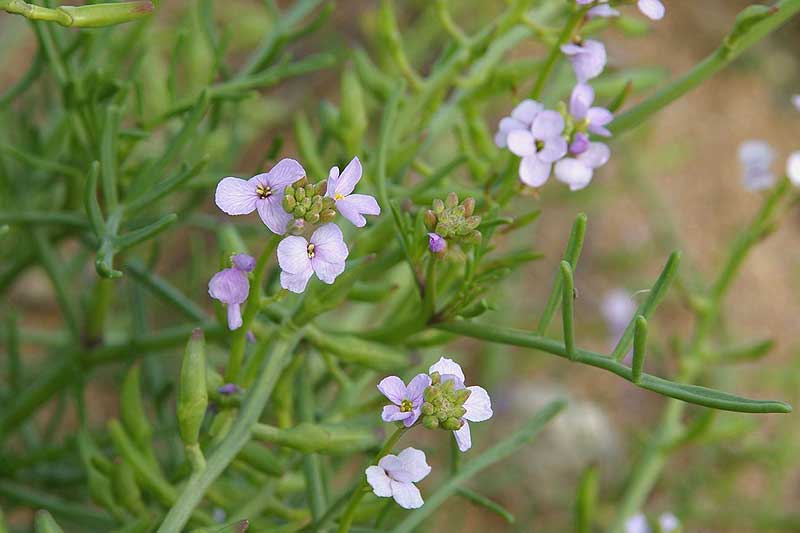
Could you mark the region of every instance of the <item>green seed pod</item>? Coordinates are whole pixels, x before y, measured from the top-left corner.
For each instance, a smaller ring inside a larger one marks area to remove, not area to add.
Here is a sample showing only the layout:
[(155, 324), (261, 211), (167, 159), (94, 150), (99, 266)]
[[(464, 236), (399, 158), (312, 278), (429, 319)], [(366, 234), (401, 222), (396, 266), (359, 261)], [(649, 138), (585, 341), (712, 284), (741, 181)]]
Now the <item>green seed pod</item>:
[(208, 404), (206, 379), (205, 344), (202, 330), (195, 328), (187, 344), (183, 359), (179, 388), (177, 412), (180, 434), (185, 445), (197, 444), (200, 430)]
[(322, 180), (316, 184), (314, 191), (316, 195), (323, 196), (326, 194), (327, 190), (327, 180)]
[(112, 474), (111, 487), (115, 499), (134, 515), (139, 515), (146, 509), (141, 498), (141, 493), (139, 487), (136, 482), (135, 475), (132, 468), (125, 461), (120, 461), (115, 464)]
[(57, 523), (48, 511), (42, 509), (36, 512), (35, 519), (35, 533), (63, 533), (63, 530)]
[(423, 426), (428, 429), (437, 429), (439, 426), (439, 420), (434, 416), (422, 416), (422, 422)]
[(445, 209), (445, 205), (443, 201), (437, 198), (433, 200), (432, 207), (433, 212), (437, 215), (441, 215), (444, 211)]
[(437, 222), (437, 218), (435, 213), (431, 210), (426, 210), (424, 217), (424, 223), (429, 232), (435, 229)]
[(323, 209), (320, 214), (320, 221), (325, 223), (330, 222), (334, 220), (336, 216), (336, 211), (335, 211), (331, 209)]
[(474, 197), (468, 197), (461, 203), (464, 208), (464, 215), (467, 217), (472, 217), (476, 203)]
[(450, 192), (447, 196), (444, 203), (447, 208), (453, 208), (457, 206), (459, 202), (458, 195), (454, 192)]
[(140, 391), (140, 368), (137, 364), (130, 368), (123, 381), (120, 398), (120, 414), (124, 426), (129, 433), (139, 449), (144, 449), (150, 446), (152, 434), (152, 428), (146, 415), (142, 402)]
[(462, 425), (461, 419), (453, 417), (449, 417), (441, 425), (443, 429), (449, 430), (451, 431), (455, 431), (460, 429)]
[(316, 224), (319, 223), (320, 219), (320, 214), (312, 211), (312, 212), (307, 213), (304, 218), (308, 222), (312, 224)]
[(282, 201), (282, 205), (284, 209), (287, 213), (291, 213), (296, 205), (296, 201), (294, 196), (285, 195)]
[(306, 212), (306, 208), (301, 205), (297, 205), (294, 209), (292, 213), (295, 217), (296, 218), (303, 218)]
[(297, 188), (295, 192), (295, 198), (298, 203), (300, 203), (305, 199), (306, 195), (306, 191), (304, 187), (302, 188)]

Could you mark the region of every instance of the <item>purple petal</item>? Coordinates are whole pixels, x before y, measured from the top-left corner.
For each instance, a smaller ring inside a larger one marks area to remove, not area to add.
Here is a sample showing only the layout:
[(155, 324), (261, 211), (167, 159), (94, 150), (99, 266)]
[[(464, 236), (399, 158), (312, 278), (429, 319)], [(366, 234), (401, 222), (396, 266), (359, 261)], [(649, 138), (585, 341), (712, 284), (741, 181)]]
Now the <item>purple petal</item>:
[(610, 149), (606, 144), (597, 142), (592, 142), (587, 150), (578, 156), (577, 159), (591, 168), (598, 168), (606, 164), (610, 158)]
[(259, 215), (264, 224), (275, 234), (282, 235), (286, 233), (287, 225), (294, 219), (291, 215), (285, 212), (281, 204), (283, 195), (281, 191), (280, 193), (274, 193), (266, 199), (257, 199), (256, 204)]
[(562, 51), (569, 56), (575, 73), (579, 83), (583, 83), (600, 75), (604, 69), (606, 64), (607, 58), (605, 47), (601, 42), (593, 40), (585, 40), (582, 45), (568, 44), (561, 47)]
[(333, 284), (335, 280), (345, 269), (345, 261), (335, 263), (327, 262), (316, 257), (311, 260), (312, 267), (318, 278), (326, 284)]
[(444, 252), (447, 248), (447, 242), (444, 238), (437, 234), (432, 232), (428, 233), (429, 241), (429, 248), (431, 252), (435, 253), (439, 253)]
[(511, 118), (515, 119), (527, 127), (531, 125), (536, 116), (543, 110), (543, 106), (538, 102), (527, 98), (515, 107), (511, 114)]
[(571, 190), (575, 191), (586, 187), (590, 183), (593, 173), (593, 169), (577, 159), (571, 158), (565, 158), (555, 164), (555, 173), (557, 179), (569, 185)]
[(218, 393), (225, 395), (230, 395), (240, 391), (237, 385), (233, 383), (226, 383), (217, 389)]
[(236, 303), (232, 303), (227, 305), (227, 318), (228, 326), (230, 330), (235, 330), (242, 326), (243, 322), (241, 312), (240, 304)]
[(552, 168), (552, 164), (543, 162), (538, 158), (533, 156), (531, 157), (525, 157), (520, 161), (519, 174), (520, 180), (527, 185), (531, 187), (541, 187), (549, 178)]
[(531, 132), (534, 138), (538, 140), (543, 140), (558, 136), (563, 132), (565, 125), (564, 119), (560, 113), (551, 110), (547, 110), (538, 114), (531, 127)]
[(462, 368), (454, 360), (440, 356), (440, 360), (434, 364), (429, 369), (429, 374), (436, 372), (442, 375), (448, 374), (458, 377), (462, 382), (465, 380)]
[(487, 420), (492, 417), (493, 413), (491, 406), (490, 398), (487, 391), (481, 387), (477, 386), (466, 387), (471, 393), (467, 399), (463, 406), (467, 410), (463, 417), (467, 420), (473, 422), (481, 422)]
[(409, 392), (402, 379), (396, 376), (390, 376), (383, 379), (377, 386), (378, 390), (392, 402), (397, 405), (401, 404), (403, 400), (409, 399)]
[(431, 385), (431, 379), (429, 375), (420, 373), (411, 380), (407, 388), (407, 399), (411, 400), (413, 405), (416, 407), (422, 403), (424, 399), (424, 392), (427, 387)]
[(303, 237), (297, 236), (288, 236), (279, 243), (277, 250), (278, 263), (283, 272), (292, 274), (303, 273), (311, 272), (311, 261), (307, 252), (308, 242)]
[(620, 16), (620, 12), (606, 4), (601, 4), (589, 10), (587, 14), (587, 18), (607, 18)]
[(793, 95), (791, 100), (794, 107), (799, 111), (800, 111), (800, 94), (795, 94), (797, 95)]
[(740, 162), (744, 167), (756, 168), (764, 170), (769, 168), (773, 163), (775, 156), (775, 152), (771, 146), (766, 141), (760, 140), (749, 140), (742, 143), (739, 147), (738, 154)]
[(403, 466), (402, 467), (405, 473), (408, 477), (407, 481), (414, 483), (418, 482), (425, 478), (431, 472), (431, 468), (426, 461), (426, 457), (424, 452), (413, 447), (409, 447), (400, 452), (397, 456)]
[(310, 240), (315, 246), (314, 252), (315, 254), (314, 259), (321, 261), (332, 263), (343, 263), (348, 256), (349, 250), (344, 242), (341, 230), (336, 224), (328, 223), (318, 228), (312, 235)]
[(569, 147), (569, 152), (574, 155), (578, 155), (584, 153), (589, 149), (590, 145), (589, 137), (584, 133), (575, 133), (575, 135), (572, 142)]
[(286, 158), (280, 161), (268, 172), (264, 175), (265, 179), (265, 184), (269, 186), (274, 192), (281, 192), (287, 186), (299, 180), (304, 177), (306, 173), (302, 166), (296, 161), (292, 159)]
[(222, 211), (229, 215), (239, 215), (248, 214), (255, 210), (257, 197), (256, 190), (257, 183), (252, 180), (245, 180), (233, 177), (227, 177), (220, 181), (216, 188), (215, 197), (215, 203)]
[(589, 131), (595, 134), (607, 137), (611, 137), (611, 132), (606, 128), (604, 126), (613, 120), (613, 114), (605, 108), (598, 107), (594, 107), (588, 110), (587, 117), (589, 121)]
[(422, 507), (424, 503), (419, 490), (413, 483), (403, 483), (392, 480), (390, 484), (392, 492), (392, 496), (397, 503), (404, 509), (416, 509)]
[(592, 87), (584, 83), (579, 83), (574, 88), (571, 94), (570, 103), (570, 113), (576, 120), (581, 121), (586, 117), (595, 97), (595, 93)]
[(365, 471), (366, 477), (369, 484), (372, 488), (375, 495), (379, 497), (392, 497), (391, 481), (383, 468), (374, 465), (368, 467)]
[(409, 411), (405, 412), (400, 411), (400, 408), (396, 405), (388, 405), (384, 406), (381, 417), (383, 421), (388, 422), (393, 422), (407, 419), (413, 416), (413, 412)]
[(629, 518), (625, 523), (625, 533), (651, 533), (651, 530), (646, 518), (643, 514), (640, 513)]
[(673, 513), (667, 512), (659, 515), (658, 521), (661, 533), (671, 533), (679, 529), (681, 525), (679, 520)]
[(421, 408), (417, 407), (412, 409), (409, 413), (412, 415), (404, 420), (403, 421), (405, 427), (410, 427), (414, 425), (421, 415)]
[(542, 162), (550, 164), (564, 157), (567, 153), (568, 146), (566, 140), (560, 136), (554, 136), (544, 140), (544, 144), (541, 150), (537, 154), (537, 158)]
[(528, 129), (529, 126), (518, 120), (510, 117), (505, 117), (499, 122), (498, 130), (495, 136), (495, 144), (500, 148), (507, 148), (507, 139), (508, 135), (511, 131)]
[(472, 444), (471, 439), (471, 434), (468, 421), (464, 421), (463, 425), (460, 429), (453, 432), (459, 449), (461, 452), (465, 452), (470, 449)]
[(209, 282), (208, 287), (208, 292), (211, 297), (225, 304), (239, 304), (243, 302), (247, 299), (249, 292), (249, 281), (246, 275), (242, 272), (234, 268), (229, 268), (216, 273)]
[(345, 196), (350, 195), (361, 178), (362, 174), (362, 167), (358, 157), (354, 157), (348, 164), (336, 181), (334, 194)]
[(280, 283), (283, 288), (295, 293), (302, 293), (305, 289), (314, 271), (309, 268), (308, 271), (296, 273), (290, 273), (282, 271), (280, 275)]
[(800, 151), (794, 151), (789, 157), (787, 161), (787, 167), (786, 171), (789, 178), (792, 183), (796, 186), (800, 186)]
[(534, 142), (534, 138), (530, 131), (526, 130), (515, 130), (509, 133), (507, 140), (509, 150), (514, 154), (521, 157), (529, 156), (534, 154), (536, 150)]
[(343, 216), (357, 227), (364, 227), (366, 224), (366, 220), (363, 214), (372, 215), (379, 215), (381, 210), (375, 198), (369, 195), (357, 194), (352, 194), (336, 201), (336, 208)]
[(659, 20), (663, 18), (665, 14), (665, 8), (660, 0), (638, 0), (638, 7), (642, 13), (652, 20)]
[(326, 194), (325, 196), (331, 197), (335, 197), (335, 191), (340, 173), (338, 166), (334, 166), (330, 168), (327, 186)]
[(235, 254), (232, 258), (232, 262), (235, 268), (243, 272), (251, 272), (255, 268), (256, 260), (252, 256), (245, 254)]
[(580, 5), (587, 5), (593, 2), (595, 0), (576, 0), (576, 3)]

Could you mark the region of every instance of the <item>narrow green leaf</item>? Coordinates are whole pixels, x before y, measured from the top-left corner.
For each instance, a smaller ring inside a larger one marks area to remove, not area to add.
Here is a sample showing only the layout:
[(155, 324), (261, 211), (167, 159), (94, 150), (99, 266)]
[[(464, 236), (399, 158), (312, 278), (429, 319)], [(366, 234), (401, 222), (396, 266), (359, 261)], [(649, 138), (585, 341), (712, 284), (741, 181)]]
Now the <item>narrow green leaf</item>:
[(646, 355), (646, 349), (648, 330), (647, 319), (640, 315), (635, 318), (635, 327), (633, 347), (632, 380), (636, 384), (640, 384)]
[(114, 242), (118, 251), (124, 250), (156, 236), (178, 220), (178, 214), (172, 213), (164, 216), (152, 223), (136, 230), (131, 231), (116, 238)]
[(112, 211), (116, 208), (118, 202), (117, 179), (117, 148), (116, 144), (118, 135), (120, 116), (120, 110), (118, 106), (110, 105), (107, 111), (101, 139), (100, 156), (102, 184), (102, 188), (105, 205), (107, 210)]
[(103, 235), (105, 231), (105, 223), (97, 198), (97, 188), (98, 178), (100, 171), (100, 162), (94, 161), (87, 176), (84, 188), (84, 207), (89, 220), (90, 225), (95, 235), (99, 237)]
[(574, 326), (574, 297), (575, 292), (573, 275), (570, 265), (567, 261), (562, 261), (560, 266), (562, 279), (562, 311), (563, 333), (566, 352), (569, 359), (574, 360), (577, 356), (575, 349)]
[(598, 470), (595, 465), (591, 465), (584, 470), (581, 476), (579, 483), (575, 505), (575, 529), (576, 533), (592, 533), (593, 530), (592, 525), (594, 520), (597, 504), (598, 482)]

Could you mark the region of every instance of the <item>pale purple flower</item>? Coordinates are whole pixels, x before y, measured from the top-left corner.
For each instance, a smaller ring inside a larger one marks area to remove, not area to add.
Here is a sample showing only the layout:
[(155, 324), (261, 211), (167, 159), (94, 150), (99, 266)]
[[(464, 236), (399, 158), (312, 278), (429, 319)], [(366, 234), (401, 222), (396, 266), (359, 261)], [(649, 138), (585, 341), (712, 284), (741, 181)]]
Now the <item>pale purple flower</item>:
[[(569, 109), (572, 116), (578, 124), (585, 123), (587, 130), (593, 134), (606, 137), (610, 137), (611, 133), (605, 126), (613, 120), (613, 116), (611, 112), (604, 108), (596, 106), (592, 107), (595, 97), (595, 93), (592, 87), (586, 84), (579, 83), (574, 88), (571, 94)], [(577, 153), (582, 153), (583, 150)]]
[(314, 273), (323, 283), (332, 284), (337, 276), (345, 270), (345, 261), (349, 253), (341, 231), (337, 225), (329, 223), (318, 228), (312, 235), (309, 241), (300, 236), (290, 236), (283, 239), (278, 246), (277, 253), (279, 266), (282, 270), (280, 277), (281, 286), (295, 293), (302, 293), (305, 289), (310, 278)]
[(635, 515), (628, 519), (625, 524), (625, 533), (651, 533), (651, 529), (644, 514), (639, 514)]
[(658, 520), (661, 533), (670, 533), (679, 529), (681, 526), (679, 519), (671, 512), (665, 512), (659, 516)]
[(787, 175), (791, 182), (796, 186), (800, 187), (800, 151), (794, 151), (789, 157), (787, 161), (787, 170), (786, 168)]
[(377, 386), (380, 392), (393, 403), (384, 407), (382, 413), (382, 419), (386, 422), (402, 421), (406, 427), (410, 427), (417, 421), (421, 414), (421, 408), (424, 401), (424, 391), (431, 383), (431, 378), (426, 374), (418, 374), (406, 386), (398, 376), (390, 376), (383, 379)]
[(793, 95), (792, 102), (795, 108), (799, 111), (800, 111), (800, 94)]
[(510, 132), (507, 139), (509, 151), (522, 158), (519, 169), (519, 177), (522, 182), (532, 187), (540, 187), (547, 181), (552, 171), (553, 163), (564, 157), (568, 149), (566, 140), (562, 136), (565, 125), (564, 119), (558, 111), (544, 110), (536, 114), (529, 129), (516, 129)]
[(231, 395), (240, 391), (239, 387), (233, 383), (226, 383), (218, 388), (218, 393), (225, 395)]
[(381, 210), (375, 198), (369, 195), (357, 194), (351, 194), (362, 176), (362, 167), (358, 157), (354, 157), (340, 175), (338, 166), (331, 167), (329, 174), (326, 196), (333, 198), (337, 209), (345, 218), (358, 227), (362, 227), (366, 225), (364, 214), (371, 215), (379, 215)]
[[(588, 11), (587, 16), (590, 18), (596, 17), (605, 18), (612, 17), (621, 15), (618, 11), (607, 4), (607, 0), (598, 0), (599, 4)], [(594, 0), (576, 0), (579, 5), (587, 5), (592, 4)]]
[[(649, 18), (653, 20), (659, 20), (665, 16), (665, 8), (663, 4), (660, 0), (638, 0), (637, 4), (640, 11)], [(598, 0), (599, 4), (591, 9), (586, 15), (590, 17), (606, 17), (619, 16), (619, 12), (607, 4), (607, 0)], [(576, 0), (579, 5), (590, 5), (594, 0)]]
[(517, 105), (512, 111), (511, 115), (503, 118), (500, 122), (494, 140), (496, 145), (500, 148), (506, 148), (508, 145), (508, 137), (511, 132), (517, 130), (530, 130), (534, 120), (539, 113), (544, 109), (540, 103), (530, 99), (526, 99)]
[(428, 233), (429, 241), (429, 248), (431, 252), (436, 254), (444, 252), (447, 248), (447, 241), (442, 237), (436, 233), (432, 232)]
[(208, 286), (208, 292), (211, 297), (227, 305), (227, 316), (228, 326), (231, 331), (237, 329), (242, 326), (241, 304), (245, 302), (249, 294), (249, 281), (247, 275), (255, 266), (255, 259), (245, 254), (235, 254), (232, 259), (233, 267), (218, 272), (210, 280)]
[(453, 380), (457, 391), (466, 387), (471, 393), (463, 405), (466, 411), (462, 419), (463, 424), (460, 429), (453, 431), (460, 452), (465, 452), (471, 448), (471, 436), (469, 422), (482, 422), (492, 417), (493, 413), (490, 398), (487, 391), (479, 386), (473, 386), (465, 387), (465, 378), (462, 369), (459, 364), (450, 359), (441, 357), (439, 361), (429, 368), (429, 373), (438, 372), (441, 376), (442, 381)]
[[(628, 519), (625, 524), (625, 533), (654, 533), (647, 519), (644, 514), (639, 513)], [(671, 533), (679, 530), (681, 526), (680, 522), (676, 516), (669, 511), (660, 515), (658, 519), (658, 529), (659, 533)]]
[(379, 497), (392, 497), (402, 507), (406, 509), (415, 509), (421, 507), (424, 503), (419, 490), (414, 484), (422, 480), (431, 472), (431, 467), (427, 464), (424, 452), (410, 447), (403, 450), (397, 455), (389, 454), (380, 459), (377, 466), (371, 466), (366, 469), (365, 473), (369, 484), (372, 488), (375, 495)]
[(615, 342), (619, 340), (636, 312), (638, 307), (636, 303), (628, 292), (622, 289), (614, 289), (604, 295), (601, 306), (601, 314), (606, 323), (609, 334), (613, 337)]
[(574, 157), (568, 157), (561, 160), (555, 165), (555, 174), (557, 179), (567, 184), (572, 191), (583, 189), (591, 182), (593, 176), (594, 170), (606, 164), (610, 158), (610, 149), (606, 144), (598, 142), (589, 142), (587, 148), (581, 153), (569, 152)]
[(215, 200), (217, 206), (225, 213), (231, 215), (242, 215), (251, 213), (256, 209), (264, 224), (274, 233), (281, 235), (286, 232), (287, 225), (293, 218), (290, 214), (286, 213), (282, 206), (282, 200), (285, 187), (304, 177), (306, 172), (299, 163), (292, 159), (282, 159), (268, 172), (257, 175), (247, 180), (234, 177), (227, 177), (220, 181), (216, 189)]
[(561, 51), (570, 59), (577, 79), (579, 83), (584, 83), (591, 79), (600, 75), (604, 70), (607, 60), (607, 56), (605, 47), (602, 42), (594, 40), (586, 40), (579, 43), (568, 43), (561, 46)]
[(659, 20), (663, 18), (665, 14), (665, 8), (663, 4), (660, 0), (638, 0), (637, 5), (639, 9), (644, 15), (653, 20)]
[(738, 154), (742, 170), (742, 176), (743, 184), (748, 190), (755, 191), (762, 190), (771, 187), (775, 182), (775, 176), (770, 168), (775, 158), (775, 153), (771, 146), (765, 141), (759, 140), (749, 140), (742, 143), (739, 148)]

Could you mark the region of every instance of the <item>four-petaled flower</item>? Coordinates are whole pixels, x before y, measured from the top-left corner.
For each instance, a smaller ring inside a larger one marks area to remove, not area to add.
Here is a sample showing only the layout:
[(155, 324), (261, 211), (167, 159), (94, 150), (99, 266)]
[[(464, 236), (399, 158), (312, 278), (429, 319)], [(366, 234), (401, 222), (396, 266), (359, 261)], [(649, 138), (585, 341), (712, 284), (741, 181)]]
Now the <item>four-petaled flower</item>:
[(542, 104), (530, 99), (526, 99), (519, 103), (512, 111), (510, 115), (501, 119), (494, 140), (496, 145), (500, 148), (506, 148), (508, 145), (508, 137), (511, 132), (517, 130), (530, 130), (533, 122), (537, 115), (544, 109)]
[(296, 293), (302, 293), (305, 289), (310, 278), (314, 273), (323, 283), (332, 284), (337, 276), (345, 270), (345, 261), (349, 253), (347, 246), (344, 242), (342, 233), (337, 225), (329, 223), (319, 227), (311, 236), (308, 241), (302, 236), (289, 236), (281, 241), (277, 250), (278, 262), (281, 269), (280, 282), (282, 287)]
[(382, 419), (386, 422), (402, 421), (406, 427), (410, 427), (417, 421), (421, 414), (421, 407), (424, 401), (424, 391), (431, 383), (431, 377), (425, 374), (418, 374), (409, 383), (407, 387), (399, 377), (391, 376), (384, 378), (377, 386), (381, 393), (391, 401), (393, 405), (388, 405), (383, 408)]
[(539, 187), (546, 182), (552, 170), (553, 163), (562, 158), (567, 152), (567, 143), (562, 135), (565, 125), (564, 119), (559, 112), (549, 110), (544, 110), (536, 113), (531, 122), (530, 129), (514, 129), (508, 133), (507, 141), (509, 150), (516, 155), (522, 157), (519, 168), (519, 177), (522, 182), (532, 187)]
[(577, 43), (568, 43), (561, 46), (561, 51), (568, 57), (572, 64), (577, 79), (579, 83), (584, 83), (591, 79), (600, 75), (604, 70), (607, 60), (607, 56), (605, 47), (602, 42), (594, 40), (585, 40)]
[(228, 326), (231, 331), (237, 329), (242, 326), (241, 304), (245, 302), (249, 293), (249, 282), (247, 274), (255, 268), (255, 258), (245, 254), (235, 254), (232, 259), (233, 267), (218, 272), (210, 280), (208, 286), (208, 292), (211, 297), (227, 305), (227, 316)]
[[(653, 20), (659, 20), (665, 16), (665, 8), (663, 4), (660, 0), (638, 0), (637, 5), (639, 9), (644, 15)], [(588, 17), (608, 17), (619, 16), (619, 11), (611, 7), (607, 3), (608, 0), (597, 0), (598, 4), (587, 12)], [(576, 0), (579, 5), (590, 5), (594, 0)]]
[(216, 189), (215, 200), (217, 206), (225, 213), (231, 215), (242, 215), (251, 213), (256, 209), (263, 223), (274, 233), (281, 235), (286, 233), (287, 225), (294, 218), (282, 208), (282, 200), (285, 187), (304, 177), (306, 172), (299, 163), (292, 159), (282, 159), (268, 172), (257, 175), (247, 180), (234, 177), (227, 177), (221, 180)]
[(738, 155), (742, 169), (742, 176), (743, 184), (748, 190), (755, 191), (762, 190), (771, 187), (775, 181), (775, 176), (770, 168), (775, 158), (775, 153), (771, 146), (766, 142), (761, 140), (750, 140), (742, 143), (739, 148)]
[(410, 447), (403, 450), (397, 455), (387, 455), (380, 459), (377, 466), (369, 466), (365, 472), (367, 480), (375, 495), (381, 497), (392, 497), (402, 507), (406, 509), (415, 509), (421, 507), (424, 503), (419, 490), (414, 484), (425, 478), (431, 471), (431, 467), (427, 464), (424, 452), (414, 448)]
[(439, 372), (442, 381), (453, 380), (456, 391), (465, 388), (471, 392), (463, 405), (465, 412), (462, 418), (462, 425), (460, 429), (453, 431), (459, 450), (465, 452), (471, 448), (471, 436), (469, 422), (482, 422), (492, 417), (493, 413), (490, 398), (487, 391), (479, 386), (465, 386), (465, 378), (462, 369), (459, 364), (450, 359), (441, 357), (439, 361), (429, 368), (429, 373)]
[(371, 215), (379, 215), (381, 210), (375, 198), (369, 195), (357, 194), (351, 194), (362, 175), (362, 167), (359, 158), (355, 156), (340, 174), (337, 166), (332, 167), (329, 172), (326, 196), (333, 198), (337, 209), (345, 218), (358, 227), (362, 227), (366, 225), (364, 214)]
[(598, 142), (589, 142), (587, 138), (581, 138), (579, 142), (573, 141), (570, 146), (570, 154), (574, 157), (567, 157), (557, 162), (554, 170), (557, 179), (567, 184), (572, 191), (583, 189), (592, 181), (594, 170), (606, 164), (610, 158), (610, 149), (606, 144)]
[(608, 109), (597, 106), (592, 107), (595, 97), (595, 93), (591, 86), (582, 83), (576, 85), (571, 93), (569, 109), (570, 113), (577, 124), (584, 126), (590, 132), (598, 136), (610, 137), (611, 133), (605, 126), (613, 120), (613, 115)]

